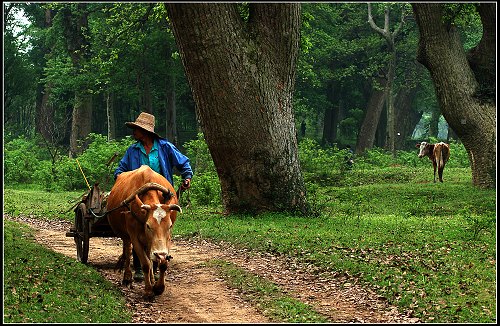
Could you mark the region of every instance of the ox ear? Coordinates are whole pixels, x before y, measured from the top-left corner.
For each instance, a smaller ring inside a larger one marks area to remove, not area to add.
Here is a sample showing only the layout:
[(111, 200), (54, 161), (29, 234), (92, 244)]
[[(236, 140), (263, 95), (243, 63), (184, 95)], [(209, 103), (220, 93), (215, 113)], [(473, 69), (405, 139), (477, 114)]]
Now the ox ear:
[(421, 144), (419, 143), (418, 142), (415, 146), (416, 148), (420, 148)]
[(169, 201), (172, 197), (173, 195), (171, 191), (169, 189), (168, 192), (162, 192), (162, 193), (164, 200), (163, 202), (165, 203)]

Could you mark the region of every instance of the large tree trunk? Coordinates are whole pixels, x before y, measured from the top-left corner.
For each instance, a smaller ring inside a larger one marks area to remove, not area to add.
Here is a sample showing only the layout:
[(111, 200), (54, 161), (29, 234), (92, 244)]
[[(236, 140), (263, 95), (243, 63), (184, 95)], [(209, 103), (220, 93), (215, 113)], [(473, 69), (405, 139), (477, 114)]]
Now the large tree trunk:
[(339, 114), (340, 108), (336, 106), (339, 100), (340, 91), (335, 83), (331, 82), (328, 86), (327, 90), (328, 92), (327, 97), (333, 105), (325, 109), (324, 120), (322, 143), (326, 145), (326, 144), (331, 145), (336, 142), (337, 136), (337, 132), (339, 121)]
[(496, 184), (496, 105), (487, 94), (482, 93), (480, 89), (489, 88), (495, 89), (494, 78), (475, 78), (488, 66), (490, 76), (495, 69), (495, 5), (490, 6), (491, 14), (486, 14), (481, 10), (479, 11), (483, 25), (483, 37), (478, 47), (483, 49), (474, 53), (474, 61), (483, 63), (481, 71), (469, 64), (458, 33), (451, 24), (447, 25), (443, 15), (443, 4), (416, 3), (412, 5), (420, 32), (420, 38), (417, 59), (429, 70), (434, 83), (442, 114), (461, 140), (468, 153), (472, 171), (472, 181), (475, 186), (493, 188)]
[(416, 125), (423, 115), (412, 108), (412, 104), (417, 92), (417, 87), (402, 87), (399, 91), (395, 99), (396, 116), (395, 119), (397, 122), (395, 131), (396, 135), (395, 148), (398, 150), (406, 150), (407, 141), (411, 136)]
[(300, 38), (300, 3), (249, 3), (249, 16), (247, 22), (241, 17), (236, 3), (166, 3), (173, 29), (196, 105), (200, 123), (220, 179), (223, 204), (227, 213), (259, 211), (305, 211), (306, 207), (304, 183), (300, 168), (292, 105), (296, 67)]
[(375, 136), (385, 101), (385, 90), (379, 87), (385, 87), (386, 83), (386, 79), (382, 78), (377, 78), (377, 83), (382, 86), (374, 85), (373, 87), (372, 94), (368, 103), (363, 121), (359, 133), (355, 153), (360, 154), (367, 150), (372, 148), (375, 140)]
[(166, 137), (173, 143), (177, 146), (179, 145), (178, 142), (177, 123), (176, 118), (176, 94), (175, 89), (176, 79), (174, 74), (168, 75), (166, 94), (167, 92), (166, 111)]
[[(50, 84), (39, 84), (37, 88), (38, 89), (37, 96), (36, 105), (35, 128), (36, 132), (40, 133), (45, 140), (50, 143), (54, 143), (53, 135), (54, 129), (54, 112), (53, 108), (49, 103), (49, 99), (52, 88)], [(52, 11), (49, 9), (45, 9), (45, 17), (42, 28), (47, 29), (52, 26)], [(42, 50), (45, 55), (47, 55), (51, 52), (51, 48), (47, 46), (43, 46)]]

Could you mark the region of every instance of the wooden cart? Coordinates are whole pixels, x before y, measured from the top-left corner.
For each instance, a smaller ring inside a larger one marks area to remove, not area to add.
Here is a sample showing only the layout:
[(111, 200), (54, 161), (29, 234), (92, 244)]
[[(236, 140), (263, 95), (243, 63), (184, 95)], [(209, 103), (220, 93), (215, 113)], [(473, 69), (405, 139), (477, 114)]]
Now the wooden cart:
[(75, 220), (74, 225), (66, 235), (68, 237), (74, 237), (77, 253), (77, 259), (86, 265), (88, 259), (90, 237), (116, 237), (107, 220), (105, 201), (108, 195), (101, 190), (97, 182), (88, 192), (84, 194), (81, 201), (74, 210), (75, 214)]

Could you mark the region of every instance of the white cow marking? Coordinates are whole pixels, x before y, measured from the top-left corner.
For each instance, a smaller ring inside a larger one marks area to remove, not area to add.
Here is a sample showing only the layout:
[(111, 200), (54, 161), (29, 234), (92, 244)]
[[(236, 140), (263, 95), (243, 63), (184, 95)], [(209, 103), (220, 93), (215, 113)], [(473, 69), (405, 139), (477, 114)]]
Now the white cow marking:
[(158, 222), (160, 224), (162, 219), (167, 215), (166, 211), (163, 208), (162, 209), (160, 204), (156, 204), (157, 208), (154, 210), (153, 215), (153, 216)]

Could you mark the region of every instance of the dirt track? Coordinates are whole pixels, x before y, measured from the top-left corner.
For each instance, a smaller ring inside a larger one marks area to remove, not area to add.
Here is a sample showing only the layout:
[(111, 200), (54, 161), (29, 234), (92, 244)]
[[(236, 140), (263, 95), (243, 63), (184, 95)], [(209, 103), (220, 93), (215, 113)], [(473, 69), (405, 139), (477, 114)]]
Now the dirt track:
[[(289, 294), (307, 303), (336, 323), (417, 323), (418, 319), (402, 315), (397, 310), (373, 292), (359, 287), (355, 279), (345, 276), (319, 274), (304, 266), (269, 255), (252, 253), (236, 249), (226, 244), (217, 245), (201, 240), (174, 240), (173, 257), (166, 278), (166, 291), (160, 296), (155, 298), (154, 302), (146, 302), (142, 299), (143, 283), (135, 283), (131, 289), (121, 285), (122, 275), (113, 269), (121, 251), (121, 240), (114, 238), (91, 238), (88, 263), (121, 289), (133, 314), (133, 323), (267, 323), (274, 322), (264, 316), (254, 307), (242, 299), (237, 291), (226, 286), (224, 280), (218, 277), (214, 271), (202, 263), (215, 258), (230, 261), (254, 273), (267, 278), (277, 284)], [(23, 218), (18, 220), (35, 226), (37, 241), (55, 251), (76, 259), (76, 250), (73, 238), (64, 236), (72, 224), (68, 223)]]

